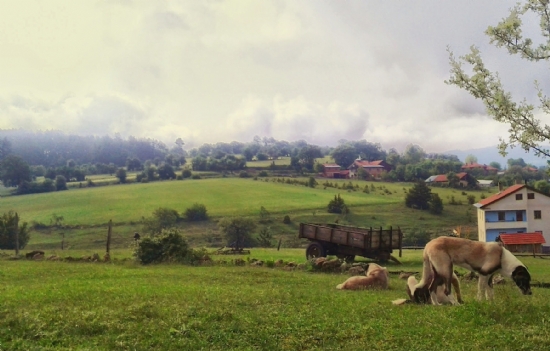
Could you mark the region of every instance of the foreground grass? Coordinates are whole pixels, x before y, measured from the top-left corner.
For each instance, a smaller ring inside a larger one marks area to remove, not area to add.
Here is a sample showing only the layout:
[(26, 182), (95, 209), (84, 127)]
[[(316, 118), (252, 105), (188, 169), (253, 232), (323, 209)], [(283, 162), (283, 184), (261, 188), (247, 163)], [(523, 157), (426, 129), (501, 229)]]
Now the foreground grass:
[[(0, 261), (0, 296), (0, 349), (11, 350), (111, 350), (320, 350), (368, 349), (373, 350), (458, 350), (471, 349), (504, 350), (530, 350), (544, 348), (549, 330), (548, 319), (550, 290), (534, 288), (534, 296), (523, 297), (511, 282), (495, 287), (496, 300), (490, 303), (474, 301), (476, 285), (467, 281), (462, 284), (466, 303), (460, 307), (392, 306), (391, 300), (405, 297), (405, 282), (392, 275), (390, 291), (338, 291), (334, 287), (348, 277), (341, 274), (327, 274), (252, 267), (194, 267), (165, 265), (146, 267), (129, 264), (105, 264), (17, 261)], [(547, 260), (525, 258), (525, 262), (538, 280), (548, 277)], [(420, 269), (419, 253), (408, 253), (403, 259), (406, 269)], [(276, 257), (276, 253), (266, 251), (260, 254)]]

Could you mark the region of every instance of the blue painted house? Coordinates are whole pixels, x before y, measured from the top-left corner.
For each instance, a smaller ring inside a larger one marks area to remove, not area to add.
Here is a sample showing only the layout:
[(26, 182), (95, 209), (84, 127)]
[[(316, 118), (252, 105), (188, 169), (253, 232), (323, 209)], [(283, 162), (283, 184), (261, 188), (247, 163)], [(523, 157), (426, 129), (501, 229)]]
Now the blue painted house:
[(550, 242), (550, 197), (524, 184), (516, 184), (492, 196), (482, 200), (474, 205), (477, 209), (478, 221), (478, 240), (487, 242), (496, 241), (500, 234), (507, 234), (538, 233), (542, 234), (546, 242)]

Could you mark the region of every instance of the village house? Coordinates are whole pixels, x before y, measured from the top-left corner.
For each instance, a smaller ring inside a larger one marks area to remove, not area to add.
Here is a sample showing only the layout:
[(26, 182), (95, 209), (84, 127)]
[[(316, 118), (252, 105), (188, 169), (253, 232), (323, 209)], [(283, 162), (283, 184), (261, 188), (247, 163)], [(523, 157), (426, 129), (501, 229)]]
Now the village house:
[(357, 169), (363, 168), (371, 177), (376, 178), (380, 178), (383, 173), (388, 172), (392, 170), (392, 166), (387, 163), (383, 160), (370, 161), (362, 160), (355, 160), (353, 164), (348, 167), (349, 173), (349, 178), (357, 178)]
[(550, 241), (550, 197), (524, 184), (516, 184), (492, 196), (482, 200), (473, 205), (477, 208), (478, 226), (478, 237), (480, 241), (490, 242), (498, 240), (514, 249), (527, 246), (529, 251), (533, 249), (533, 245), (537, 245), (538, 251), (542, 249), (541, 245)]
[(347, 170), (341, 170), (341, 167), (337, 164), (323, 164), (323, 172), (322, 176), (326, 178), (348, 178), (349, 176), (349, 171)]
[[(437, 175), (429, 177), (424, 181), (429, 185), (434, 184), (443, 185), (447, 185), (448, 183), (447, 175), (443, 174), (439, 175)], [(476, 182), (474, 178), (467, 173), (465, 172), (461, 172), (456, 174), (458, 178), (459, 181), (458, 185), (461, 187), (467, 187), (469, 183), (469, 181), (471, 182), (475, 181)]]

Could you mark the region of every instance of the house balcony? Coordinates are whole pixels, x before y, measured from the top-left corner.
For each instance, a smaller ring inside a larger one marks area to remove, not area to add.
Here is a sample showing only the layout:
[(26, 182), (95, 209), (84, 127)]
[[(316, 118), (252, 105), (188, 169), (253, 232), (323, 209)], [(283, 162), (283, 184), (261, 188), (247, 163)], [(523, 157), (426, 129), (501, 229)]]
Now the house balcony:
[(527, 226), (527, 222), (525, 221), (496, 221), (492, 222), (485, 222), (485, 228), (488, 229), (510, 229)]

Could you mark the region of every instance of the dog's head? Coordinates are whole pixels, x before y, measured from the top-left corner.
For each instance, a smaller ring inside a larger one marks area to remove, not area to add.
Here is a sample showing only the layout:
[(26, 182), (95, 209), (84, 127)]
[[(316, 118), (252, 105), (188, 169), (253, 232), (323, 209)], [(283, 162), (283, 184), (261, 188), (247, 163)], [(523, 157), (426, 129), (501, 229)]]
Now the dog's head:
[(412, 300), (416, 303), (421, 304), (427, 304), (431, 302), (431, 298), (429, 289), (426, 285), (425, 287), (415, 289), (414, 291)]
[(524, 266), (517, 266), (512, 273), (512, 278), (516, 284), (520, 289), (524, 295), (531, 295), (532, 293), (530, 287), (530, 282), (531, 278), (529, 273), (526, 267)]

